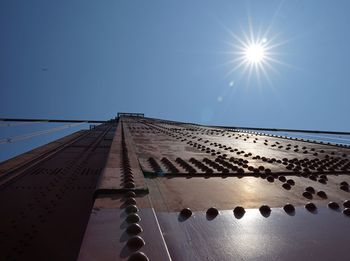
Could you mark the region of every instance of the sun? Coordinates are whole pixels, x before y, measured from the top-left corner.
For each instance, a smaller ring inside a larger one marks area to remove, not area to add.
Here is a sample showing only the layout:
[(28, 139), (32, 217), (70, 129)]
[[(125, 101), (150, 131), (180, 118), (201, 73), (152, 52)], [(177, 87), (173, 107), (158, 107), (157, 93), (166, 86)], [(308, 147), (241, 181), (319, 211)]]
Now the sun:
[[(271, 35), (271, 30), (267, 29), (264, 33), (260, 29), (257, 34), (254, 32), (252, 24), (250, 24), (247, 31), (242, 30), (241, 36), (228, 29), (232, 39), (226, 42), (230, 47), (230, 51), (226, 52), (229, 56), (229, 61), (224, 64), (227, 65), (231, 65), (227, 76), (232, 77), (232, 74), (239, 75), (239, 79), (247, 78), (247, 84), (249, 85), (251, 79), (255, 78), (259, 84), (265, 85), (263, 81), (265, 78), (272, 87), (272, 79), (279, 74), (276, 65), (288, 65), (279, 59), (280, 57), (280, 47), (286, 43), (287, 41), (278, 40), (278, 35)], [(278, 74), (271, 74), (271, 72), (276, 73)]]
[(255, 35), (251, 32), (249, 36), (245, 33), (243, 38), (235, 37), (234, 41), (234, 45), (235, 51), (232, 52), (233, 56), (232, 62), (234, 65), (233, 71), (241, 69), (241, 73), (244, 74), (248, 71), (248, 78), (251, 78), (255, 75), (259, 82), (261, 81), (261, 76), (264, 75), (266, 79), (270, 82), (268, 70), (273, 69), (274, 71), (273, 64), (274, 63), (279, 61), (273, 57), (276, 53), (273, 50), (275, 46), (272, 42), (272, 40), (265, 37), (260, 37), (259, 35)]
[(264, 59), (266, 55), (266, 51), (264, 45), (262, 44), (252, 44), (248, 46), (247, 46), (244, 51), (244, 55), (247, 63), (254, 64), (261, 63)]

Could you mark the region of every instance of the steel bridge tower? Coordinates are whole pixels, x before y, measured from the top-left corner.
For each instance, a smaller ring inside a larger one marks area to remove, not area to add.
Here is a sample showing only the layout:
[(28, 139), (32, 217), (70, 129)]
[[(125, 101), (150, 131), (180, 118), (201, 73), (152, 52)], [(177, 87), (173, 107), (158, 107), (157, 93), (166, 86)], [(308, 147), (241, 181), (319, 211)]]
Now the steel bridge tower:
[(350, 239), (350, 160), (350, 151), (348, 146), (275, 135), (244, 128), (217, 127), (148, 118), (141, 114), (119, 113), (117, 117), (87, 130), (82, 130), (4, 162), (0, 163), (0, 260), (111, 260), (199, 260), (349, 260), (348, 243)]

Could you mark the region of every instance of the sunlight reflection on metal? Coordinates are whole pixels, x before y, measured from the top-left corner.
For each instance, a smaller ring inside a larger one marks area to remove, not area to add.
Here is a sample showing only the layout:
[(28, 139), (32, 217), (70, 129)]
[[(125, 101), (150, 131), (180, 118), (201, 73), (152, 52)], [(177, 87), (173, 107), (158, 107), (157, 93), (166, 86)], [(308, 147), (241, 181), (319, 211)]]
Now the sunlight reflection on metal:
[(262, 216), (257, 210), (253, 209), (246, 209), (245, 213), (244, 218), (240, 219), (241, 226), (248, 230), (246, 233), (242, 233), (240, 240), (240, 244), (246, 248), (246, 252), (249, 252), (249, 257), (253, 257), (260, 256), (258, 255), (267, 250), (263, 243), (264, 241), (264, 236), (261, 232), (259, 227), (261, 222)]
[(257, 196), (255, 195), (258, 191), (258, 194), (260, 190), (259, 190), (255, 187), (260, 185), (259, 184), (255, 179), (245, 179), (246, 182), (242, 185), (242, 189), (244, 190), (245, 195), (249, 196), (251, 198)]
[[(257, 209), (247, 209), (243, 217), (235, 218), (232, 210), (220, 210), (220, 215), (212, 220), (207, 220), (203, 212), (194, 212), (192, 217), (183, 222), (176, 222), (178, 213), (158, 213), (159, 222), (164, 228), (164, 236), (168, 243), (170, 253), (177, 253), (179, 260), (185, 260), (180, 258), (185, 252), (187, 256), (193, 256), (192, 260), (207, 260), (209, 251), (197, 251), (196, 245), (201, 245), (205, 241), (210, 247), (210, 252), (213, 256), (228, 257), (224, 260), (310, 260), (310, 255), (312, 260), (340, 260), (346, 255), (349, 230), (349, 218), (338, 212), (325, 207), (319, 208), (319, 214), (311, 214), (302, 207), (297, 207), (294, 216), (287, 215), (282, 208), (273, 208), (269, 217), (263, 217)], [(194, 245), (184, 252), (183, 245)], [(337, 244), (338, 249), (328, 248), (332, 244)]]

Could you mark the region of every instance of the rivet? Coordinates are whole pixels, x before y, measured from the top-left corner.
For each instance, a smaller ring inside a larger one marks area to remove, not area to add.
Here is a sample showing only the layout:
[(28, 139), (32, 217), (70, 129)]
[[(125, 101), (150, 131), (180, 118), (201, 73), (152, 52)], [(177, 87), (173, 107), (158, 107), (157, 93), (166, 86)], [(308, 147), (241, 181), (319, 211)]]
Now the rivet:
[(123, 179), (123, 181), (124, 184), (130, 183), (134, 183), (134, 179), (132, 178), (127, 178)]
[(309, 179), (313, 180), (314, 181), (318, 180), (317, 179), (315, 175), (310, 175)]
[(323, 175), (320, 176), (320, 178), (327, 180), (328, 180), (327, 176), (323, 174)]
[(131, 235), (136, 235), (142, 232), (143, 231), (140, 225), (135, 223), (132, 224), (127, 227), (127, 228), (126, 232)]
[(127, 243), (128, 247), (129, 247), (135, 250), (139, 249), (143, 246), (145, 245), (145, 241), (141, 238), (143, 237), (138, 236), (134, 236), (128, 240)]
[(125, 204), (130, 205), (136, 205), (136, 199), (131, 197), (125, 199)]
[(219, 213), (219, 211), (214, 207), (212, 207), (208, 209), (206, 213), (209, 217), (216, 217)]
[(295, 212), (295, 208), (292, 204), (288, 203), (283, 207), (283, 208), (285, 212), (290, 213), (291, 213)]
[(310, 192), (306, 191), (304, 192), (303, 193), (302, 195), (306, 198), (309, 199), (312, 199), (312, 194)]
[(321, 178), (318, 180), (318, 181), (323, 184), (326, 184), (326, 180)]
[(288, 190), (292, 189), (291, 188), (290, 184), (286, 183), (285, 182), (282, 186), (284, 189)]
[(126, 183), (125, 183), (124, 187), (127, 188), (134, 188), (135, 186), (134, 182), (128, 182)]
[(340, 188), (340, 189), (345, 191), (349, 191), (349, 187), (345, 185), (341, 185)]
[(132, 191), (127, 191), (129, 192), (126, 192), (125, 196), (128, 197), (136, 197), (136, 193)]
[(327, 196), (325, 192), (323, 191), (319, 191), (316, 193), (319, 197), (323, 198), (327, 198)]
[(268, 167), (266, 170), (265, 168), (265, 173), (270, 174), (271, 172), (271, 171)]
[(339, 204), (335, 202), (329, 202), (328, 205), (329, 208), (334, 209), (334, 210), (339, 209)]
[(350, 216), (350, 208), (346, 208), (341, 212), (344, 214), (348, 216)]
[(271, 175), (267, 177), (267, 181), (270, 182), (274, 182), (274, 177), (272, 177)]
[(243, 207), (239, 206), (235, 207), (233, 211), (236, 218), (240, 218), (244, 216), (245, 212), (245, 209)]
[(305, 190), (310, 193), (314, 194), (315, 193), (315, 189), (312, 187), (310, 186), (305, 189)]
[(137, 253), (133, 253), (128, 259), (128, 261), (149, 261), (149, 258), (142, 252), (135, 252)]
[(306, 209), (311, 212), (316, 210), (317, 208), (315, 204), (311, 202), (308, 202), (305, 206)]
[(296, 185), (295, 184), (294, 180), (290, 179), (289, 178), (286, 182), (292, 186)]
[(136, 223), (140, 221), (141, 220), (138, 214), (132, 213), (128, 215), (126, 219), (127, 222), (130, 223)]
[(138, 209), (136, 205), (128, 205), (125, 209), (126, 213), (131, 214), (129, 213), (134, 213), (138, 212)]
[(343, 206), (346, 208), (350, 208), (350, 201), (349, 200), (345, 200), (343, 203)]
[(279, 178), (278, 178), (281, 182), (285, 182), (286, 181), (286, 177), (284, 176), (279, 176)]
[(340, 183), (340, 185), (349, 186), (349, 184), (345, 181), (344, 181)]
[(187, 218), (191, 217), (192, 213), (191, 209), (189, 208), (185, 208), (181, 210), (180, 215), (183, 217)]
[(262, 205), (259, 209), (259, 211), (260, 211), (262, 215), (269, 215), (271, 211), (271, 208), (270, 207), (266, 205)]

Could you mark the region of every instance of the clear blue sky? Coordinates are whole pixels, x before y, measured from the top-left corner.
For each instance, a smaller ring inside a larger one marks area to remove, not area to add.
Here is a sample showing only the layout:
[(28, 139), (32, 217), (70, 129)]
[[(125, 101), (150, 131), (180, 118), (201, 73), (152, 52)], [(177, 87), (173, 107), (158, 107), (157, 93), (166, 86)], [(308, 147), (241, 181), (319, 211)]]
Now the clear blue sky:
[[(215, 1), (209, 0), (183, 1), (95, 1), (1, 0), (0, 5), (0, 88), (1, 94), (0, 117), (32, 117), (73, 119), (78, 118), (111, 119), (118, 111), (143, 112), (146, 116), (207, 124), (333, 130), (350, 131), (349, 111), (350, 49), (350, 1), (293, 0), (283, 1)], [(229, 43), (238, 44), (232, 33), (242, 38), (242, 32), (249, 32), (249, 18), (254, 31), (268, 32), (264, 37), (280, 45), (274, 49), (279, 63), (271, 63), (274, 69), (266, 68), (268, 78), (262, 77), (259, 82), (254, 72), (250, 77), (240, 69), (228, 74), (234, 66), (228, 63), (236, 58)], [(43, 142), (37, 139), (30, 142), (24, 142), (19, 145), (0, 146), (0, 160)], [(0, 127), (0, 138), (18, 134), (17, 130)]]

